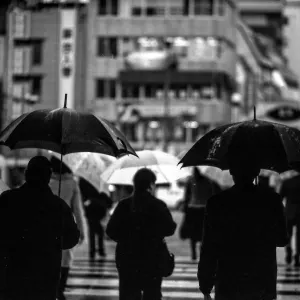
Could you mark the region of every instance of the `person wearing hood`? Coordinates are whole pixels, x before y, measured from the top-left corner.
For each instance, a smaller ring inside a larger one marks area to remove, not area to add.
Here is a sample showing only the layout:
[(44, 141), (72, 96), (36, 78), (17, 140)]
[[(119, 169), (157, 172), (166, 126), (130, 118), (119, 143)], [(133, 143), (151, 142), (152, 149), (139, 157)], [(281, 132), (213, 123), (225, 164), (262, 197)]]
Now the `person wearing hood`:
[[(80, 238), (79, 245), (83, 243), (86, 235), (86, 221), (84, 212), (83, 205), (81, 198), (81, 193), (77, 182), (70, 169), (63, 163), (61, 168), (60, 164), (60, 160), (52, 156), (51, 161), (53, 173), (49, 185), (51, 189), (54, 194), (58, 195), (60, 174), (61, 171), (61, 189), (60, 196), (68, 205), (71, 209), (73, 213), (80, 232)], [(58, 300), (65, 300), (64, 292), (66, 285), (69, 273), (70, 267), (72, 263), (73, 259), (73, 250), (65, 250), (62, 254), (61, 271), (60, 284), (59, 282), (57, 297)]]
[(0, 196), (0, 230), (1, 234), (0, 245), (0, 300), (55, 300), (60, 274), (60, 267), (63, 249), (69, 249), (75, 246), (78, 242), (80, 234), (69, 206), (60, 198), (54, 195), (48, 185), (52, 173), (50, 161), (45, 156), (35, 156), (29, 162), (25, 172), (25, 182), (21, 187), (3, 192)]

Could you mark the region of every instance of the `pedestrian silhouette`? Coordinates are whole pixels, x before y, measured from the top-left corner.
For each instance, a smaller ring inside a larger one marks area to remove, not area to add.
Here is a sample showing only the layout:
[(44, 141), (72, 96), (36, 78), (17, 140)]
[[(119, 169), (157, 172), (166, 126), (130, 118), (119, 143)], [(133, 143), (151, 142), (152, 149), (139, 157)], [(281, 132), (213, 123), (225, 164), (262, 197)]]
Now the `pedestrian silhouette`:
[(173, 235), (176, 228), (176, 224), (173, 220), (172, 216), (165, 203), (153, 196), (155, 189), (156, 176), (150, 169), (144, 168), (137, 171), (133, 179), (134, 185), (134, 192), (130, 197), (120, 201), (114, 211), (108, 223), (106, 231), (107, 235), (113, 240), (117, 242), (116, 253), (116, 263), (119, 275), (119, 299), (122, 300), (159, 300), (162, 298), (161, 289), (162, 279), (161, 266), (163, 262), (159, 260), (164, 243), (163, 241), (164, 237)]
[(112, 201), (110, 197), (106, 193), (102, 192), (99, 193), (93, 186), (84, 179), (80, 179), (79, 183), (84, 199), (84, 205), (88, 224), (89, 234), (89, 257), (92, 261), (95, 257), (96, 247), (100, 256), (105, 257), (106, 255), (105, 247), (104, 242), (104, 230), (102, 222), (106, 218), (108, 211), (112, 206)]
[[(80, 232), (79, 244), (83, 243), (86, 233), (86, 223), (83, 206), (81, 198), (81, 194), (79, 186), (72, 173), (70, 169), (63, 163), (61, 164), (60, 160), (52, 156), (51, 161), (53, 173), (50, 181), (49, 185), (51, 189), (54, 194), (58, 195), (59, 183), (60, 179), (61, 181), (61, 189), (60, 196), (66, 203), (70, 207), (72, 212), (74, 216)], [(57, 297), (58, 300), (65, 300), (64, 292), (66, 285), (69, 273), (70, 268), (72, 264), (73, 258), (73, 249), (68, 249), (63, 251), (62, 255), (61, 268), (61, 273), (60, 280), (58, 288)], [(60, 172), (61, 174), (61, 179), (60, 178)]]
[(78, 243), (79, 237), (79, 232), (70, 209), (62, 199), (54, 195), (48, 185), (51, 177), (51, 165), (48, 159), (42, 156), (36, 156), (30, 160), (25, 172), (25, 182), (21, 187), (3, 192), (0, 196), (0, 230), (1, 234), (0, 247), (0, 299), (7, 300), (55, 300), (57, 287), (60, 275), (60, 265), (63, 249), (70, 249)]
[(221, 188), (215, 183), (206, 177), (202, 175), (197, 167), (194, 167), (192, 175), (188, 180), (186, 185), (183, 210), (184, 208), (184, 213), (182, 225), (181, 225), (179, 234), (182, 239), (190, 238), (191, 256), (192, 261), (197, 259), (197, 250), (196, 252), (197, 243), (202, 241), (203, 223), (205, 212), (205, 207), (208, 199), (213, 195), (221, 191)]
[(288, 242), (283, 207), (280, 196), (270, 189), (252, 184), (260, 171), (259, 165), (256, 160), (252, 160), (250, 155), (245, 155), (245, 159), (232, 156), (229, 160), (230, 171), (234, 181), (234, 186), (210, 198), (207, 203), (204, 225), (203, 241), (198, 268), (198, 276), (200, 291), (205, 295), (205, 299), (209, 299), (209, 294), (215, 285), (215, 300), (269, 300), (276, 299), (276, 286), (277, 274), (276, 247), (283, 247)]
[[(300, 266), (300, 214), (300, 167), (297, 167), (296, 171), (299, 173), (295, 176), (294, 176), (283, 181), (279, 192), (285, 201), (285, 212), (287, 220), (287, 228), (289, 239), (289, 241), (285, 249), (286, 253), (285, 260), (288, 265), (292, 262), (292, 258), (294, 258), (294, 266)], [(293, 229), (295, 228), (295, 247), (294, 252), (292, 245)]]

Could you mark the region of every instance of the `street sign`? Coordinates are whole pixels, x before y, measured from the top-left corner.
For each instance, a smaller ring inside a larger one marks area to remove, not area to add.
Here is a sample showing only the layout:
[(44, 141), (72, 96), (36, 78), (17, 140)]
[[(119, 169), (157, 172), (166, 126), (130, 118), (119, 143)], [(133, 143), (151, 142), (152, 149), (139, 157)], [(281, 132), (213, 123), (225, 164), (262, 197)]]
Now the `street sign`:
[(266, 115), (270, 118), (271, 118), (277, 121), (293, 121), (300, 120), (300, 109), (295, 107), (292, 107), (287, 105), (283, 105), (283, 106), (276, 107), (268, 111)]

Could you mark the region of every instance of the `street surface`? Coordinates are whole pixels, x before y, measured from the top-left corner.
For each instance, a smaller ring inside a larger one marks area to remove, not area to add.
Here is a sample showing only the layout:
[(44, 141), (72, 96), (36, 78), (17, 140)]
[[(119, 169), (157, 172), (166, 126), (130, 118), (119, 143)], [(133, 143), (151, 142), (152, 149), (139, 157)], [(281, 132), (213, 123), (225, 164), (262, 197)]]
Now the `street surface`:
[[(107, 257), (104, 259), (97, 258), (94, 262), (89, 262), (88, 258), (87, 245), (86, 243), (80, 246), (76, 249), (75, 258), (68, 281), (68, 286), (66, 292), (67, 300), (94, 300), (98, 299), (111, 300), (118, 300), (118, 276), (114, 260), (114, 255), (115, 243), (106, 240)], [(175, 271), (172, 276), (163, 280), (162, 291), (164, 299), (173, 300), (182, 299), (203, 299), (203, 295), (199, 292), (197, 278), (197, 262), (190, 261), (189, 245), (187, 241), (181, 241), (178, 237), (178, 231), (174, 236), (167, 239), (170, 250), (176, 255), (176, 266)], [(278, 281), (277, 285), (278, 295), (278, 300), (295, 300), (300, 298), (300, 268), (288, 267), (284, 265), (284, 250), (278, 247)], [(173, 212), (173, 216), (179, 227), (182, 214), (178, 212)]]

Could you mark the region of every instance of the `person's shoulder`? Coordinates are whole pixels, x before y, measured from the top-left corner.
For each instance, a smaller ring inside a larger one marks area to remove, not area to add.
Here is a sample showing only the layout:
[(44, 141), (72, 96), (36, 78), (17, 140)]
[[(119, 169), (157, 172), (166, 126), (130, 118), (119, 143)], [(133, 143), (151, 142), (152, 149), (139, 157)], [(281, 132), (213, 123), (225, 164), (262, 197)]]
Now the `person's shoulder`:
[(167, 207), (166, 203), (162, 200), (150, 194), (150, 197), (152, 201), (150, 201), (159, 207), (163, 208), (167, 208)]
[(5, 199), (12, 198), (13, 198), (19, 194), (20, 194), (19, 189), (20, 188), (16, 188), (16, 189), (7, 190), (2, 192), (0, 196), (1, 201), (5, 201)]
[(128, 196), (130, 197), (122, 198), (119, 202), (118, 200), (118, 205), (116, 205), (120, 208), (124, 208), (130, 206), (132, 201), (132, 196)]
[(276, 199), (281, 201), (281, 196), (276, 191), (271, 188), (263, 186), (257, 186), (257, 190), (262, 196), (265, 201), (276, 201)]

